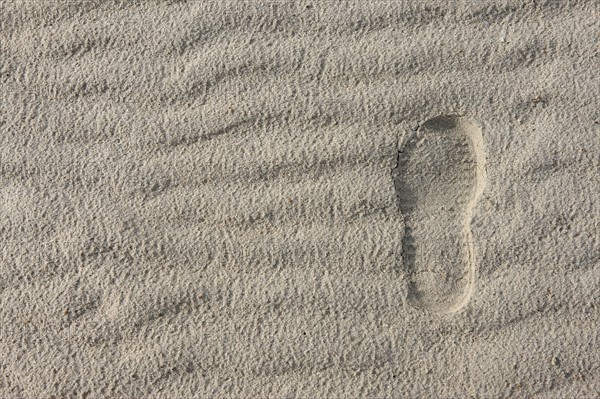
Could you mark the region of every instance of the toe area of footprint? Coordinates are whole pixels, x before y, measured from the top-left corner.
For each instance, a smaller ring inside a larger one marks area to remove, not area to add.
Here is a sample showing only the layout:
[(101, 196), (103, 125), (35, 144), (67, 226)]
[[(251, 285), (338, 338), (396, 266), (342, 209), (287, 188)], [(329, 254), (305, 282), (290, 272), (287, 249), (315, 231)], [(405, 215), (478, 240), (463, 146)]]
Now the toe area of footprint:
[(405, 231), (402, 247), (403, 261), (408, 277), (409, 303), (417, 308), (437, 313), (449, 313), (459, 310), (467, 304), (473, 291), (475, 270), (474, 257), (474, 245), (470, 228), (472, 212), (485, 185), (485, 156), (481, 129), (471, 118), (455, 115), (443, 115), (428, 120), (417, 129), (399, 153), (395, 181), (399, 205), (405, 221)]

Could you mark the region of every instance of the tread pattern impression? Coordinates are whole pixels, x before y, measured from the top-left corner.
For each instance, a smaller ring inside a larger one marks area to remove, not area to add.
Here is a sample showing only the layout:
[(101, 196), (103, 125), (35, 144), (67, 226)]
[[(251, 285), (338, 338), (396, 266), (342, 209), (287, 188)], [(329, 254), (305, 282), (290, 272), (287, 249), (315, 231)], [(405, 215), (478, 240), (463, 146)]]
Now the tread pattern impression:
[(485, 186), (485, 156), (481, 128), (471, 119), (456, 115), (443, 115), (431, 119), (422, 124), (399, 153), (395, 182), (400, 208), (405, 220), (405, 233), (402, 244), (403, 261), (409, 276), (409, 301), (414, 307), (437, 313), (447, 313), (457, 311), (467, 304), (473, 291), (475, 265), (474, 260), (474, 248), (470, 225), (473, 210)]

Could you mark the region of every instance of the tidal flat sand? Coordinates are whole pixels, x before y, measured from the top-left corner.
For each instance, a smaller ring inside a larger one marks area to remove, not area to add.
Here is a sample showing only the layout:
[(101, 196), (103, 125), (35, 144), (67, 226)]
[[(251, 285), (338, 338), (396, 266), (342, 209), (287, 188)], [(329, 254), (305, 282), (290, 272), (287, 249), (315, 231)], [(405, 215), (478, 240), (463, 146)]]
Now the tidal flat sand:
[(334, 1), (0, 0), (0, 398), (368, 398), (600, 398), (600, 3), (596, 1)]

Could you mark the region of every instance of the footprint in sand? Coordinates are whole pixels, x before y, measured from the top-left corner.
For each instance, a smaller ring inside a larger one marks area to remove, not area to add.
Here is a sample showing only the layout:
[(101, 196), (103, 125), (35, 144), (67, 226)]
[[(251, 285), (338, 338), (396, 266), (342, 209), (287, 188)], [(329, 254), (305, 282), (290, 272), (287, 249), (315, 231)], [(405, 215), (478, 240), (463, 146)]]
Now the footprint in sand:
[(458, 310), (468, 303), (473, 290), (474, 276), (474, 250), (470, 224), (473, 210), (485, 186), (485, 158), (481, 128), (471, 119), (456, 115), (442, 115), (429, 120), (420, 126), (399, 153), (395, 181), (400, 208), (405, 220), (405, 233), (402, 245), (403, 260), (409, 276), (409, 302), (415, 307), (437, 313), (448, 313)]

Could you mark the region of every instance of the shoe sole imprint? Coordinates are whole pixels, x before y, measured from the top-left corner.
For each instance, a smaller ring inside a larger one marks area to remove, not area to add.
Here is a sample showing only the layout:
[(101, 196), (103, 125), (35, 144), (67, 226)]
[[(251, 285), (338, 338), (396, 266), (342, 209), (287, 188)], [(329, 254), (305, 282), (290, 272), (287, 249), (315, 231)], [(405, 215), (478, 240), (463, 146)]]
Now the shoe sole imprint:
[(470, 299), (473, 291), (475, 269), (474, 248), (470, 226), (473, 211), (486, 183), (484, 146), (481, 128), (470, 118), (457, 115), (443, 115), (428, 120), (418, 128), (398, 155), (398, 165), (395, 175), (395, 183), (400, 208), (405, 221), (405, 233), (402, 244), (403, 261), (409, 277), (409, 303), (417, 308), (437, 313), (452, 313), (464, 307)]

